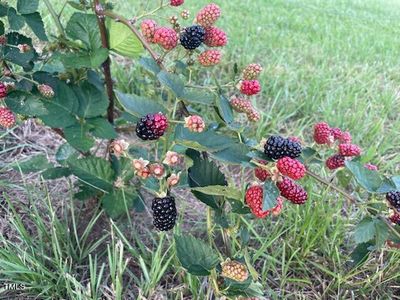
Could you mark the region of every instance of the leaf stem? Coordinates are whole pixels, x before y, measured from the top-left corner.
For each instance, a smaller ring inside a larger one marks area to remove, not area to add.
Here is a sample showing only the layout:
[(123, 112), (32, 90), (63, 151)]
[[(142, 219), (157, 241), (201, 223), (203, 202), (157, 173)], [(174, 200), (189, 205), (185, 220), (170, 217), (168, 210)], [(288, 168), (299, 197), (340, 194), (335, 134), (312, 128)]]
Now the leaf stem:
[(50, 0), (44, 0), (44, 2), (52, 17), (54, 21), (56, 26), (59, 33), (62, 37), (65, 37), (65, 32), (62, 24), (61, 23), (59, 18), (53, 7), (49, 1)]

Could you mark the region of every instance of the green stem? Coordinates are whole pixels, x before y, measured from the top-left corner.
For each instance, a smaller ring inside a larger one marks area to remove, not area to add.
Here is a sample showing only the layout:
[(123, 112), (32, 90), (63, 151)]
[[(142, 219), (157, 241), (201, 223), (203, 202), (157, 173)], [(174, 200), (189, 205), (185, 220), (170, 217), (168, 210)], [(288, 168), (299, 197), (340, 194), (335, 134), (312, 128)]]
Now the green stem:
[(65, 32), (63, 27), (58, 16), (53, 7), (49, 1), (50, 0), (43, 0), (53, 19), (60, 35), (64, 37), (65, 37)]

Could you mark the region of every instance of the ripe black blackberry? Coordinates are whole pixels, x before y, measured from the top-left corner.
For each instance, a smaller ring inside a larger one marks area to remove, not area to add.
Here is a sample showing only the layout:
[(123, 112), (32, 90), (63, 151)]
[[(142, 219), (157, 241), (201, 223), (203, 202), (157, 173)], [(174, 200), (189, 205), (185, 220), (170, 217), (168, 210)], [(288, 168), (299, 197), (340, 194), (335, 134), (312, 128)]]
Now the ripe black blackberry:
[(153, 199), (152, 205), (153, 215), (153, 223), (156, 228), (161, 231), (166, 231), (171, 230), (174, 226), (176, 221), (177, 213), (174, 197), (168, 196), (166, 197)]
[(400, 191), (392, 191), (388, 193), (387, 192), (386, 197), (387, 201), (389, 202), (392, 207), (399, 211), (400, 211)]
[(300, 156), (302, 151), (302, 148), (299, 142), (284, 138), (280, 136), (270, 136), (264, 146), (264, 152), (269, 158), (274, 159), (279, 159), (285, 157), (296, 158)]
[(197, 48), (204, 42), (205, 38), (205, 30), (202, 26), (198, 25), (194, 25), (184, 29), (180, 36), (180, 42), (182, 46), (186, 49), (191, 50), (193, 50)]
[(137, 136), (143, 140), (155, 140), (161, 137), (164, 133), (168, 126), (168, 121), (164, 114), (160, 113), (154, 114), (149, 114), (141, 118), (138, 122), (136, 128), (136, 132)]

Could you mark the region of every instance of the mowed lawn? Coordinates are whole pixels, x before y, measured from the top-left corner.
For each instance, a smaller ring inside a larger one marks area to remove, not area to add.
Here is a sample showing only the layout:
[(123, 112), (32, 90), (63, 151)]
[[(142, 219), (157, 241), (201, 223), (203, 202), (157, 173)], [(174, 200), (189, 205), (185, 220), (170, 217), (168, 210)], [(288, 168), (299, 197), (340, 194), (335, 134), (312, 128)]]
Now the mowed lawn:
[[(350, 130), (356, 143), (360, 144), (371, 161), (379, 166), (382, 171), (391, 173), (400, 172), (400, 156), (396, 155), (400, 147), (400, 1), (366, 0), (361, 1), (339, 0), (214, 0), (221, 6), (223, 14), (217, 25), (228, 32), (229, 44), (224, 50), (225, 58), (219, 76), (223, 79), (232, 69), (236, 62), (240, 68), (253, 61), (263, 65), (264, 71), (261, 79), (263, 91), (256, 102), (264, 117), (256, 134), (259, 139), (278, 132), (299, 136), (309, 142), (313, 122), (324, 120), (335, 126)], [(278, 218), (247, 224), (253, 237), (251, 250), (252, 262), (258, 272), (267, 297), (273, 299), (393, 299), (400, 294), (399, 251), (386, 249), (374, 253), (361, 267), (353, 268), (349, 263), (349, 256), (354, 247), (351, 234), (363, 212), (352, 207), (342, 198), (311, 180), (304, 180), (311, 197), (307, 204), (301, 207), (286, 205), (282, 214)], [(162, 256), (163, 252), (155, 246), (161, 239), (169, 255), (173, 255), (169, 240), (163, 235), (145, 239), (155, 242), (146, 249), (135, 250), (141, 241), (135, 238), (136, 231), (151, 233), (133, 225), (128, 240), (132, 241), (131, 253), (135, 271), (125, 273), (130, 279), (125, 287), (148, 298), (167, 294), (168, 298), (179, 299), (184, 296), (201, 299), (208, 295), (203, 280), (178, 272), (176, 261)], [(117, 10), (127, 17), (132, 16), (148, 1), (114, 1)], [(186, 0), (185, 8), (190, 9), (193, 18), (197, 10), (209, 2), (205, 0)], [(157, 277), (160, 265), (166, 263), (165, 274)], [(195, 214), (187, 207), (181, 214)], [(155, 0), (150, 0), (150, 7), (155, 7)], [(114, 72), (121, 74), (114, 63)], [(46, 16), (48, 26), (52, 21)]]

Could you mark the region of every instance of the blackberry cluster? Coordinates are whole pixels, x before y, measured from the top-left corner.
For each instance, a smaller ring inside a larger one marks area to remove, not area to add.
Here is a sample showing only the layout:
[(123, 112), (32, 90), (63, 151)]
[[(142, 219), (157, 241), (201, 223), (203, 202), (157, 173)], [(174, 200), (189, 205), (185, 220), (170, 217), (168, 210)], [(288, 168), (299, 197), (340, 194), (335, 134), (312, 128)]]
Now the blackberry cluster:
[(193, 50), (197, 48), (204, 42), (205, 38), (205, 30), (202, 26), (198, 25), (194, 25), (184, 29), (180, 36), (180, 42), (183, 47), (188, 50)]
[(161, 231), (167, 231), (171, 230), (174, 226), (176, 221), (177, 213), (174, 197), (169, 196), (162, 198), (157, 198), (153, 199), (152, 205), (153, 215), (153, 223), (156, 228)]
[(389, 202), (392, 207), (399, 211), (400, 211), (400, 191), (392, 191), (388, 193), (387, 192), (386, 197), (387, 201)]
[(272, 136), (268, 138), (268, 139), (264, 147), (264, 152), (269, 158), (274, 159), (279, 159), (285, 157), (296, 158), (300, 156), (302, 151), (302, 148), (299, 142), (284, 138), (280, 136)]
[(155, 140), (161, 137), (165, 132), (168, 126), (168, 121), (166, 117), (161, 113), (157, 113), (155, 114), (149, 114), (141, 118), (138, 122), (136, 128), (136, 132), (137, 136), (143, 140)]

